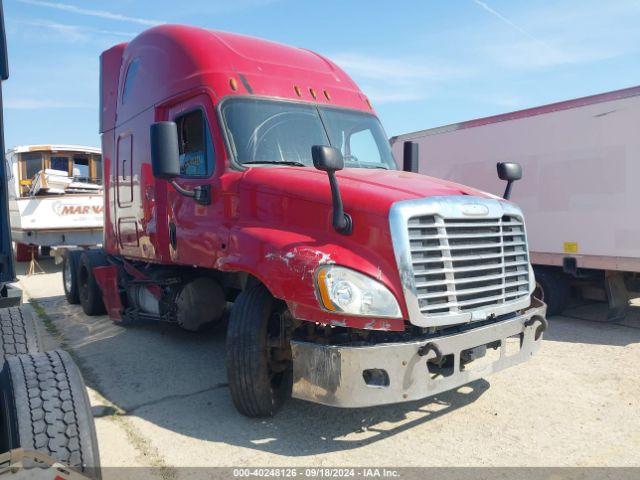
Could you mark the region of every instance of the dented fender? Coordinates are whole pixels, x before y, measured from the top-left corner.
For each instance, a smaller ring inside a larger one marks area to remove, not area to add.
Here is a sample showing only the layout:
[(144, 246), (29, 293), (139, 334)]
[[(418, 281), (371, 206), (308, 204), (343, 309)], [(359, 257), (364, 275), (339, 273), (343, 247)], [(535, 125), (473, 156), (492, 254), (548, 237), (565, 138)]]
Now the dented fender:
[(406, 311), (397, 280), (392, 277), (395, 265), (382, 258), (376, 257), (368, 250), (358, 249), (342, 244), (332, 243), (330, 238), (321, 239), (300, 233), (266, 227), (245, 227), (231, 229), (229, 237), (229, 253), (219, 258), (216, 263), (216, 268), (223, 271), (239, 271), (251, 274), (263, 283), (275, 297), (284, 300), (295, 318), (302, 320), (362, 329), (400, 331), (404, 329), (404, 318), (394, 319), (344, 315), (324, 310), (316, 295), (315, 273), (321, 265), (334, 264), (353, 269), (377, 280), (389, 288), (396, 297), (405, 318)]

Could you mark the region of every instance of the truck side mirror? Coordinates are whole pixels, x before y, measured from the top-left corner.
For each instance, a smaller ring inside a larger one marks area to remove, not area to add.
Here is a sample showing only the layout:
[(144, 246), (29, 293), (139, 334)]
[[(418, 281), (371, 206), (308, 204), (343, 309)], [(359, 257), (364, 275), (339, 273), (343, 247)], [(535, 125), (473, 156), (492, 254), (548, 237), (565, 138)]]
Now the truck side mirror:
[(519, 163), (511, 162), (498, 162), (497, 165), (497, 172), (500, 179), (507, 181), (507, 185), (504, 192), (503, 197), (505, 199), (509, 199), (511, 194), (512, 184), (516, 181), (522, 179), (522, 168)]
[(350, 215), (345, 213), (341, 197), (335, 172), (344, 169), (344, 160), (340, 150), (331, 146), (315, 145), (312, 148), (312, 157), (315, 168), (328, 174), (332, 194), (333, 214), (333, 227), (339, 233), (347, 235), (352, 232), (352, 220)]
[(330, 146), (316, 145), (312, 147), (312, 157), (315, 168), (322, 171), (329, 172), (333, 172), (341, 170), (344, 168), (344, 160), (340, 150)]
[(403, 171), (408, 172), (418, 173), (419, 151), (417, 142), (406, 141), (403, 145)]
[(180, 174), (179, 145), (178, 140), (178, 132), (176, 123), (168, 121), (160, 121), (152, 124), (150, 128), (150, 140), (152, 169), (154, 177), (167, 180), (171, 180), (181, 175)]
[(174, 180), (181, 175), (180, 167), (179, 144), (177, 124), (175, 122), (165, 121), (153, 123), (150, 127), (150, 140), (152, 169), (154, 177), (169, 181), (174, 188), (182, 195), (192, 198), (199, 203), (206, 205), (211, 204), (211, 190), (208, 184), (198, 186), (191, 190), (182, 187)]

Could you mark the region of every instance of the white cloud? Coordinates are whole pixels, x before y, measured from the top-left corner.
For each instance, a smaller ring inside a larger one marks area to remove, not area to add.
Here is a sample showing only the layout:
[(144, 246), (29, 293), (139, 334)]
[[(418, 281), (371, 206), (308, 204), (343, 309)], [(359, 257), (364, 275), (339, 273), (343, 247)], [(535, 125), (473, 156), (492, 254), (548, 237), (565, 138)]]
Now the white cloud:
[(64, 24), (47, 21), (35, 20), (33, 21), (20, 21), (21, 24), (33, 27), (48, 29), (63, 36), (67, 40), (71, 42), (82, 41), (86, 41), (96, 35), (114, 36), (116, 37), (131, 38), (136, 34), (132, 32), (98, 29), (80, 25)]
[(437, 68), (431, 65), (426, 60), (389, 58), (365, 55), (356, 53), (338, 53), (329, 57), (336, 63), (351, 74), (375, 79), (388, 80), (394, 77), (404, 80), (420, 80), (441, 78), (443, 75), (448, 76), (452, 75), (455, 71), (449, 69)]
[(81, 15), (90, 16), (106, 19), (126, 22), (149, 26), (159, 25), (166, 22), (158, 20), (145, 18), (133, 17), (128, 16), (103, 10), (88, 9), (69, 4), (39, 0), (17, 0), (21, 3), (44, 7), (51, 8), (67, 12)]
[(460, 78), (468, 75), (468, 71), (462, 69), (442, 65), (432, 60), (420, 58), (398, 58), (375, 56), (351, 52), (344, 52), (327, 56), (346, 71), (360, 85), (367, 96), (375, 103), (403, 102), (419, 100), (427, 98), (434, 84), (454, 78)]
[(7, 98), (4, 103), (4, 107), (8, 109), (23, 110), (53, 109), (57, 109), (61, 108), (66, 109), (78, 109), (93, 108), (96, 106), (88, 103), (63, 101), (64, 100), (57, 100), (33, 98)]
[(509, 26), (513, 28), (535, 42), (543, 44), (545, 43), (543, 42), (531, 34), (526, 30), (517, 24), (507, 17), (503, 15), (487, 4), (487, 3), (480, 0), (472, 0), (475, 4), (500, 20)]
[[(640, 13), (640, 2), (590, 2), (586, 0), (576, 8), (576, 4), (551, 3), (537, 9), (527, 8), (525, 17), (516, 22), (496, 11), (480, 0), (471, 0), (476, 4), (522, 34), (525, 38), (515, 39), (505, 31), (494, 31), (492, 35), (480, 37), (475, 43), (477, 50), (484, 54), (495, 64), (515, 70), (530, 70), (556, 67), (562, 65), (581, 64), (601, 61), (640, 50), (640, 32), (637, 28), (637, 20)], [(535, 36), (529, 32), (536, 32)]]

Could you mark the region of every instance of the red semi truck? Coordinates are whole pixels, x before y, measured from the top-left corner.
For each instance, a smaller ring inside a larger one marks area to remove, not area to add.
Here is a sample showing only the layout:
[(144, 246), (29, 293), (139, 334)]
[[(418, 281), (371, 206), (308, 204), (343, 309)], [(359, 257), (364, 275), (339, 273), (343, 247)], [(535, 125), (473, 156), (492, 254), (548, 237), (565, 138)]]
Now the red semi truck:
[[(231, 396), (239, 412), (249, 416), (272, 415), (288, 396), (340, 407), (358, 407), (415, 400), (463, 385), (494, 371), (525, 361), (538, 349), (546, 325), (544, 304), (532, 298), (535, 282), (529, 262), (523, 214), (517, 206), (500, 198), (454, 183), (398, 170), (386, 136), (366, 96), (336, 64), (314, 52), (248, 37), (184, 26), (164, 25), (148, 29), (133, 40), (105, 51), (101, 56), (100, 121), (104, 167), (105, 221), (103, 249), (67, 253), (63, 273), (67, 299), (81, 303), (86, 314), (106, 313), (121, 325), (144, 321), (172, 322), (193, 331), (222, 320), (228, 302), (233, 302), (227, 333), (227, 366)], [(489, 359), (488, 351), (498, 354), (476, 369), (472, 362)]]

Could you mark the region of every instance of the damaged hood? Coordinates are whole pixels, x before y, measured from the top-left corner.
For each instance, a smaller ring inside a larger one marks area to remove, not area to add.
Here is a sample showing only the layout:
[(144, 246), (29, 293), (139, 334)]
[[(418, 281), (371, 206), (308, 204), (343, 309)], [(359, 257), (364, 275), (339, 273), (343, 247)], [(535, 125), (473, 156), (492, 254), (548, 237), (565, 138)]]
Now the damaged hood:
[[(357, 210), (387, 216), (392, 204), (399, 201), (435, 196), (468, 195), (486, 198), (497, 198), (492, 195), (469, 187), (423, 175), (395, 170), (349, 168), (336, 173), (346, 211)], [(247, 170), (243, 176), (241, 187), (264, 193), (270, 193), (282, 197), (298, 198), (304, 200), (331, 206), (331, 194), (327, 174), (310, 167), (288, 167), (270, 166), (268, 167), (254, 167)]]

